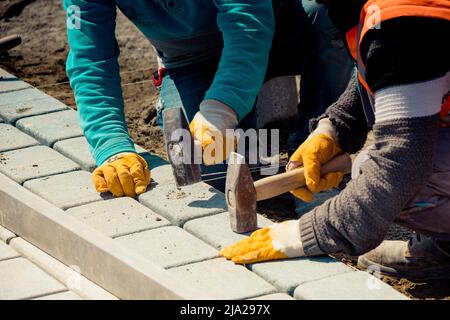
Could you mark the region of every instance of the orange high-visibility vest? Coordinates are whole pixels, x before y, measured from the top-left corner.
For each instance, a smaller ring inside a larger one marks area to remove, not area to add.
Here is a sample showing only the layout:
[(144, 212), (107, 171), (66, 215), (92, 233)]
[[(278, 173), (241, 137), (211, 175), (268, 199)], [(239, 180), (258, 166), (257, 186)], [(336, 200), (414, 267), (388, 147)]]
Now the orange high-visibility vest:
[[(358, 77), (359, 87), (369, 125), (372, 125), (374, 121), (373, 106), (373, 94), (366, 82), (365, 73), (365, 68), (360, 55), (360, 46), (364, 37), (369, 30), (380, 27), (380, 24), (384, 21), (406, 16), (450, 20), (450, 0), (368, 0), (361, 10), (359, 24), (355, 26), (346, 33), (346, 42), (350, 54), (357, 64)], [(449, 107), (450, 99), (446, 99), (443, 105), (441, 115), (447, 111)]]

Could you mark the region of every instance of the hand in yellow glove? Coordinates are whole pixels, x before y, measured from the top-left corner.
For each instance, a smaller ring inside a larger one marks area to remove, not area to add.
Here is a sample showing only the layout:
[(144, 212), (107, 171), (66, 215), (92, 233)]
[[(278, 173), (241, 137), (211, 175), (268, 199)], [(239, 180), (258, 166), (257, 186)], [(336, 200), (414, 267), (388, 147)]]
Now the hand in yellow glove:
[(112, 157), (93, 172), (92, 177), (95, 187), (98, 192), (106, 192), (110, 191), (114, 196), (119, 197), (125, 196), (130, 197), (134, 197), (145, 192), (150, 181), (150, 172), (146, 161), (140, 155), (133, 153), (123, 153)]
[(212, 100), (206, 100), (201, 103), (199, 112), (194, 117), (194, 118), (190, 124), (190, 130), (195, 140), (197, 140), (201, 143), (203, 151), (203, 160), (205, 165), (209, 165), (221, 163), (227, 159), (230, 152), (235, 151), (236, 145), (234, 134), (225, 131), (228, 129), (235, 129), (238, 124), (236, 113), (228, 106), (218, 101)]
[(296, 189), (291, 191), (292, 194), (306, 202), (313, 202), (313, 193), (317, 193), (326, 190), (337, 187), (344, 177), (344, 172), (332, 172), (327, 174), (322, 177), (320, 173), (322, 164), (324, 164), (332, 159), (343, 152), (338, 145), (336, 136), (331, 122), (327, 119), (324, 119), (319, 122), (319, 126), (295, 152), (290, 158), (287, 168), (288, 171), (302, 165), (304, 166), (305, 177), (306, 181), (306, 187)]
[(292, 220), (281, 223), (277, 223), (271, 226), (263, 228), (254, 232), (248, 237), (220, 251), (220, 255), (238, 264), (248, 264), (265, 261), (300, 257), (304, 256), (303, 248), (300, 236), (299, 220)]

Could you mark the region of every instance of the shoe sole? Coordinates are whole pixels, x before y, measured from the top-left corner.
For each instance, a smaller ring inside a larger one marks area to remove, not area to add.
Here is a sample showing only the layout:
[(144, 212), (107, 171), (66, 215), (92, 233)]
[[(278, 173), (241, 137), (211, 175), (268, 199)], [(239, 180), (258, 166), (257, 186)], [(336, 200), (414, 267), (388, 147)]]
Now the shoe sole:
[(392, 268), (387, 267), (376, 263), (368, 259), (363, 257), (359, 257), (357, 265), (360, 269), (364, 270), (373, 275), (379, 274), (393, 278), (397, 279), (404, 278), (414, 281), (441, 280), (445, 280), (450, 279), (450, 265), (446, 265), (441, 267), (435, 267), (426, 269), (421, 269), (420, 272), (409, 271), (407, 272), (400, 272)]

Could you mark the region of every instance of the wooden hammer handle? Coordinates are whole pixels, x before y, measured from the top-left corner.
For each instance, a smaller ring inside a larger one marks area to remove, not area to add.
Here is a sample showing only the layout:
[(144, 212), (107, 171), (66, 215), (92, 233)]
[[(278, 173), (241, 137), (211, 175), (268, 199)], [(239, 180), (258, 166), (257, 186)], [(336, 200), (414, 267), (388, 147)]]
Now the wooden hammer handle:
[[(302, 187), (306, 185), (303, 167), (258, 180), (254, 184), (256, 192), (257, 201), (269, 199), (289, 191)], [(351, 157), (347, 154), (343, 154), (334, 158), (325, 164), (321, 166), (321, 176), (331, 172), (340, 172), (349, 173), (351, 170)]]

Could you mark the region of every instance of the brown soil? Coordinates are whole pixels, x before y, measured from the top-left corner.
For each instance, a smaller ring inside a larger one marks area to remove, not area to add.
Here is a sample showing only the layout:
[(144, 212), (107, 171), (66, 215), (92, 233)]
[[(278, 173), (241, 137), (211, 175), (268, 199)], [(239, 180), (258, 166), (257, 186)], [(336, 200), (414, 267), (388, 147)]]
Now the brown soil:
[[(16, 34), (22, 35), (23, 44), (7, 53), (0, 54), (0, 63), (3, 68), (65, 103), (76, 109), (74, 98), (65, 70), (65, 62), (68, 52), (68, 46), (66, 36), (65, 17), (60, 0), (1, 0), (0, 5), (0, 37)], [(164, 155), (162, 134), (154, 121), (156, 112), (155, 108), (157, 97), (157, 93), (151, 81), (151, 75), (157, 66), (155, 54), (147, 39), (123, 15), (119, 13), (116, 33), (121, 51), (120, 61), (126, 115), (130, 133), (136, 143), (153, 152)]]
[[(65, 27), (65, 17), (60, 0), (0, 0), (0, 37), (19, 33), (23, 39), (23, 44), (7, 53), (0, 54), (0, 66), (75, 109), (75, 103), (65, 70), (65, 62), (68, 51)], [(120, 62), (125, 103), (126, 118), (130, 133), (135, 142), (150, 151), (165, 157), (162, 134), (155, 122), (156, 111), (155, 107), (158, 95), (150, 80), (152, 72), (156, 70), (156, 58), (152, 48), (146, 38), (119, 12), (116, 33), (121, 51)], [(383, 279), (398, 290), (413, 298), (422, 299), (450, 299), (450, 281), (444, 282), (414, 283), (404, 279), (399, 280)], [(281, 196), (258, 204), (258, 210), (274, 221), (279, 221), (295, 218), (294, 207), (289, 194)], [(407, 239), (411, 233), (401, 228), (393, 227), (388, 235), (388, 239)], [(338, 255), (341, 260), (354, 266), (356, 258)], [(185, 195), (175, 192), (167, 197), (181, 197)]]

